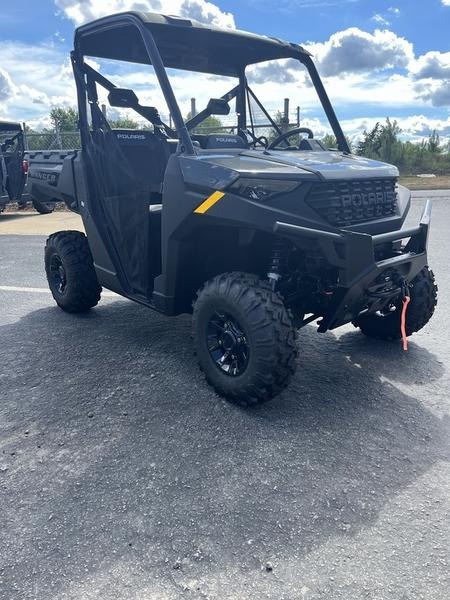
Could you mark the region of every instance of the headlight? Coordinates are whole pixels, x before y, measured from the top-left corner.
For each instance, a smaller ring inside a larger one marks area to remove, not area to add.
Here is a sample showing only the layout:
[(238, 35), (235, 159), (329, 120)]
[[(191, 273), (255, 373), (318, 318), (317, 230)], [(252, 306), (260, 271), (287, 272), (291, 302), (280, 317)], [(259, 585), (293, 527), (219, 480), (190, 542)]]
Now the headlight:
[(288, 193), (299, 187), (301, 183), (297, 181), (293, 181), (279, 180), (240, 178), (227, 189), (232, 193), (255, 201), (261, 201), (268, 200), (280, 195)]

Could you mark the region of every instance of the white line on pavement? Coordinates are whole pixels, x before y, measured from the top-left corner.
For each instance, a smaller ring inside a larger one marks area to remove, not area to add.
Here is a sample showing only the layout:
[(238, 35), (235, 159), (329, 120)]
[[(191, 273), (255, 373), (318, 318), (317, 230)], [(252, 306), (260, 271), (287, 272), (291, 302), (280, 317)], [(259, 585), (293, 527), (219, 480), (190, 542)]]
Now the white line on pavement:
[(35, 293), (50, 293), (50, 290), (47, 288), (22, 287), (13, 286), (0, 286), (0, 291), (18, 292)]
[[(44, 294), (51, 293), (49, 288), (24, 287), (14, 286), (0, 286), (0, 291), (12, 292), (27, 293)], [(103, 297), (118, 297), (118, 295), (113, 292), (107, 291), (103, 291), (102, 294)]]

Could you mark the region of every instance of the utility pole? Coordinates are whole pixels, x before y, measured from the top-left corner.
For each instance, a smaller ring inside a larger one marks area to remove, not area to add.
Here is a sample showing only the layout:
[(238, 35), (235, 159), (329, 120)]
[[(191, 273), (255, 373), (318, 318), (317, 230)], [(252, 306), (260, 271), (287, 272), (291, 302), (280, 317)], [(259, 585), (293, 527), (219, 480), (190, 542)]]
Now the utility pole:
[(191, 118), (197, 115), (196, 104), (196, 100), (195, 98), (191, 98)]
[(56, 135), (56, 141), (57, 149), (62, 149), (62, 140), (61, 133), (59, 125), (59, 123), (56, 123), (55, 131)]
[(283, 132), (288, 131), (289, 127), (289, 98), (285, 98), (284, 101), (284, 107), (282, 121), (282, 126), (281, 128)]
[(297, 111), (297, 127), (300, 127), (300, 106), (297, 106), (296, 113)]
[(23, 122), (22, 126), (24, 134), (24, 148), (27, 152), (29, 149), (29, 142), (26, 130), (26, 124), (27, 123)]

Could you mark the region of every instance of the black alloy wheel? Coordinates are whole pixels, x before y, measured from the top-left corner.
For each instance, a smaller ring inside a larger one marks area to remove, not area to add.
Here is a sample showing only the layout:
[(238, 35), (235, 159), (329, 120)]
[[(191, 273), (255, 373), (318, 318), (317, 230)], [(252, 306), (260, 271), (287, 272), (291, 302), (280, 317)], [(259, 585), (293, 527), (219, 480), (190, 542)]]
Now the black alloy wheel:
[(198, 292), (193, 311), (193, 337), (200, 367), (210, 385), (223, 397), (242, 406), (256, 405), (276, 396), (287, 386), (295, 370), (297, 353), (296, 336), (291, 314), (284, 305), (282, 297), (274, 291), (269, 283), (261, 280), (254, 273), (232, 272), (218, 275), (206, 282)]
[(57, 291), (59, 294), (63, 295), (65, 291), (67, 282), (66, 273), (61, 258), (58, 254), (53, 254), (50, 259), (49, 270), (50, 287)]
[(85, 312), (96, 305), (100, 299), (101, 288), (97, 279), (92, 256), (86, 236), (78, 231), (62, 231), (51, 235), (47, 241), (45, 251), (45, 268), (50, 289), (56, 302), (63, 310), (73, 313)]
[(223, 312), (215, 311), (209, 321), (207, 329), (207, 344), (210, 355), (217, 367), (223, 372), (230, 376), (239, 376), (244, 372), (248, 364), (250, 350), (245, 333), (237, 320), (229, 314)]

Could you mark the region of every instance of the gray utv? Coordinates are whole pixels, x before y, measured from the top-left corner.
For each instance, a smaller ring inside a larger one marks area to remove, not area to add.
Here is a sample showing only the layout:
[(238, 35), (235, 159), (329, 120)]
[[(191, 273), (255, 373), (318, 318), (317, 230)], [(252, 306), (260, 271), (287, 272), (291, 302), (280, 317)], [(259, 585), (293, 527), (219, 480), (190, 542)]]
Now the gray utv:
[[(82, 312), (98, 304), (102, 286), (168, 316), (193, 312), (194, 343), (201, 369), (217, 392), (232, 401), (248, 406), (274, 397), (287, 386), (297, 363), (296, 330), (314, 321), (322, 333), (352, 322), (368, 336), (400, 341), (423, 327), (434, 313), (437, 289), (426, 259), (430, 204), (426, 203), (420, 223), (411, 229), (402, 228), (410, 203), (410, 191), (398, 185), (397, 167), (352, 155), (309, 52), (295, 44), (239, 31), (223, 30), (185, 19), (130, 11), (100, 19), (76, 29), (72, 62), (77, 87), (81, 149), (36, 164), (36, 184), (54, 188), (47, 193), (60, 198), (83, 219), (86, 235), (72, 231), (57, 232), (46, 241), (45, 266), (50, 287), (58, 306), (69, 312)], [(304, 65), (337, 140), (338, 151), (330, 151), (305, 127), (283, 132), (247, 82), (248, 70), (266, 61), (287, 59), (286, 66)], [(105, 59), (152, 65), (173, 124), (162, 121), (158, 107), (142, 105), (134, 91), (118, 87), (84, 60), (93, 56), (99, 65)], [(210, 75), (211, 87), (222, 77), (234, 78), (235, 84), (224, 96), (211, 98), (205, 109), (189, 120), (183, 120), (166, 68)], [(100, 105), (106, 95), (112, 108), (131, 109), (148, 123), (139, 130), (112, 129)], [(237, 119), (232, 133), (200, 134), (197, 127), (211, 115), (229, 115), (232, 107)], [(267, 137), (258, 135), (257, 120), (264, 117), (271, 130)]]
[(21, 203), (26, 179), (26, 164), (24, 161), (25, 155), (23, 131), (19, 123), (0, 121), (0, 211), (1, 213), (8, 204), (15, 202)]
[(13, 122), (0, 121), (0, 213), (4, 210), (7, 205), (13, 203), (18, 203), (19, 208), (24, 208), (30, 199), (36, 211), (42, 214), (47, 214), (53, 212), (55, 206), (53, 202), (40, 201), (39, 199), (31, 197), (27, 188), (28, 158), (25, 147), (24, 133), (21, 124)]

